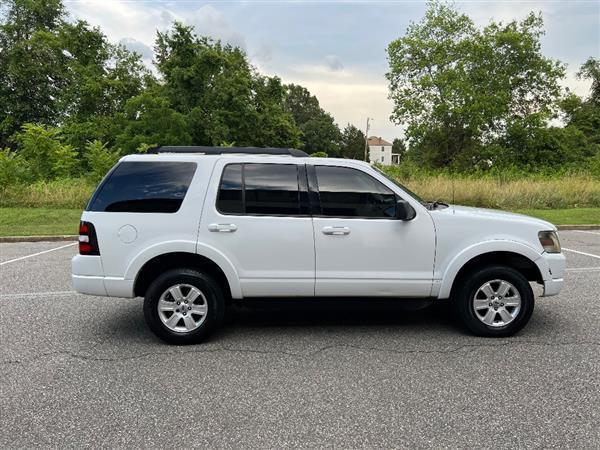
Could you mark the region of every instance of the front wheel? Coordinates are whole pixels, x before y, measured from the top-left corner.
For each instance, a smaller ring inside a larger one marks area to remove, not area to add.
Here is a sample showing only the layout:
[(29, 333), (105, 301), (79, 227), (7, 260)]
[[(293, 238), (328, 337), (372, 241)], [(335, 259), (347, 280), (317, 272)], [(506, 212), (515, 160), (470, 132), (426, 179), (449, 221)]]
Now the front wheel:
[(211, 277), (203, 273), (188, 269), (174, 269), (166, 272), (158, 277), (149, 287), (146, 293), (144, 304), (144, 316), (149, 327), (160, 339), (172, 344), (193, 344), (202, 342), (219, 326), (223, 319), (225, 307), (225, 302), (221, 288)]
[(464, 279), (464, 284), (458, 290), (455, 300), (459, 315), (462, 321), (470, 331), (479, 336), (496, 337), (504, 337), (513, 335), (524, 327), (530, 319), (534, 308), (534, 295), (527, 279), (519, 272), (509, 267), (495, 266), (481, 269)]

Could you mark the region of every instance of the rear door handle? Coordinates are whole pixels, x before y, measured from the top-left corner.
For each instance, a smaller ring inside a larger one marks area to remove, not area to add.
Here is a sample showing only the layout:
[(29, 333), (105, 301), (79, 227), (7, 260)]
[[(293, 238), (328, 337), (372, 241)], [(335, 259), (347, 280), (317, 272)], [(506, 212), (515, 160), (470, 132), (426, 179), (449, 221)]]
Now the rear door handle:
[(327, 226), (322, 228), (322, 230), (323, 234), (328, 235), (346, 235), (350, 234), (350, 228), (343, 226)]
[(214, 232), (234, 232), (237, 230), (237, 226), (234, 224), (220, 224), (212, 223), (214, 224), (209, 224), (208, 227), (209, 231)]

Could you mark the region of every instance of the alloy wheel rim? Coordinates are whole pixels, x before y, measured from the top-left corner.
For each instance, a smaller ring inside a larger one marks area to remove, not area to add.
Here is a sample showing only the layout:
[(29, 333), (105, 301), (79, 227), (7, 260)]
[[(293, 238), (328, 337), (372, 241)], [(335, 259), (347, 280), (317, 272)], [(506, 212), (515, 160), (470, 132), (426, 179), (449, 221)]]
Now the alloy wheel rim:
[(200, 289), (194, 286), (187, 284), (176, 284), (165, 290), (159, 299), (157, 306), (159, 318), (166, 327), (172, 331), (179, 333), (188, 333), (200, 327), (207, 317), (208, 305), (206, 298)]
[(475, 315), (481, 322), (490, 327), (496, 328), (506, 326), (515, 320), (521, 309), (521, 297), (519, 292), (513, 284), (505, 280), (495, 279), (484, 283), (476, 292), (473, 298), (472, 304)]

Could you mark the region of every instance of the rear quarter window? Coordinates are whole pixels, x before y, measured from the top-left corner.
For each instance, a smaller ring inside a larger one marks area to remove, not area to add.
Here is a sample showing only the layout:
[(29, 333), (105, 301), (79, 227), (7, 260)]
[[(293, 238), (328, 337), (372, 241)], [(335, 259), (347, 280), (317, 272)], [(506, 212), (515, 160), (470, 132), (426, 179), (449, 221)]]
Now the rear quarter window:
[(178, 211), (184, 199), (196, 169), (196, 163), (184, 162), (137, 162), (129, 161), (119, 163), (98, 188), (88, 204), (87, 211), (118, 212), (147, 213), (173, 213)]

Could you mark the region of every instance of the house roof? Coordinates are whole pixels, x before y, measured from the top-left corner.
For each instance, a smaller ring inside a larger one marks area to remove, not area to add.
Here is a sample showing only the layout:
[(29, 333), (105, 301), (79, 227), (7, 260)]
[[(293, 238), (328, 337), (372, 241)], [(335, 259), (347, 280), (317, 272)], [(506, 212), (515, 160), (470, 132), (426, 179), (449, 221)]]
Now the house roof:
[(368, 145), (371, 146), (392, 146), (392, 143), (388, 142), (380, 137), (372, 136), (368, 138)]

